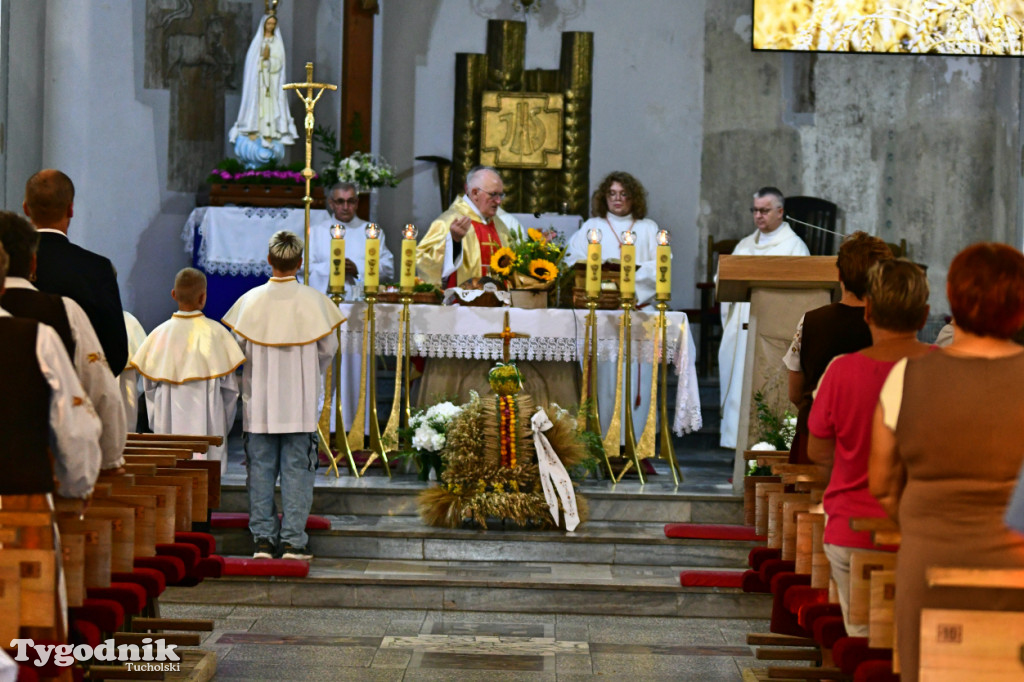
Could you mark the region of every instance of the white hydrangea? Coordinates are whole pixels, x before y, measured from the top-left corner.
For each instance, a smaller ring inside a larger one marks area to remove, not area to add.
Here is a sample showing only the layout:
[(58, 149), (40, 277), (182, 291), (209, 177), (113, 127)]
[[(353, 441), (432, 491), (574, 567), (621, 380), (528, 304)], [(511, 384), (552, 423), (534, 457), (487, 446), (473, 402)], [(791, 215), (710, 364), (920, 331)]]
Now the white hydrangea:
[(446, 440), (445, 434), (434, 431), (429, 425), (423, 424), (414, 432), (412, 443), (413, 447), (421, 450), (425, 450), (433, 452), (438, 452), (444, 447)]
[(426, 410), (425, 417), (428, 420), (437, 417), (442, 419), (446, 423), (456, 416), (461, 413), (462, 409), (450, 402), (437, 403)]
[(773, 451), (777, 449), (774, 446), (767, 442), (761, 441), (752, 446), (749, 450), (756, 451)]

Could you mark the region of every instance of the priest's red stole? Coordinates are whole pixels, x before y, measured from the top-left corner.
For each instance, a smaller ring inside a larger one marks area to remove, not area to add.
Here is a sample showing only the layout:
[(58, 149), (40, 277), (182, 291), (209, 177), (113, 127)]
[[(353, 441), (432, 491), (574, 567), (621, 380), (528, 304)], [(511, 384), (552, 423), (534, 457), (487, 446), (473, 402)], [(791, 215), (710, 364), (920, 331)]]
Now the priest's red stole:
[[(472, 225), (479, 244), (482, 269), (482, 275), (486, 277), (489, 273), (490, 262), (492, 254), (502, 247), (501, 241), (493, 221), (485, 224), (473, 220)], [(448, 288), (457, 286), (457, 271), (449, 276), (447, 284)]]

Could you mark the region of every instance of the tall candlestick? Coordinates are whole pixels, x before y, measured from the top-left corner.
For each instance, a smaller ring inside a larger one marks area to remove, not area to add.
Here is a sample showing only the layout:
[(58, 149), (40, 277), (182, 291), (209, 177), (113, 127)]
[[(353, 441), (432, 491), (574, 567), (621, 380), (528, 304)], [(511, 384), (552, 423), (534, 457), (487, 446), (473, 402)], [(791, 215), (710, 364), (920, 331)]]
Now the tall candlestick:
[(365, 245), (364, 290), (375, 293), (379, 285), (379, 266), (380, 248), (379, 244), (380, 228), (374, 223), (369, 223), (365, 229)]
[(601, 242), (602, 234), (600, 230), (594, 228), (588, 231), (588, 245), (586, 269), (586, 295), (592, 298), (596, 298), (600, 296), (601, 284), (601, 277), (602, 253)]
[(403, 239), (401, 247), (401, 260), (400, 287), (403, 292), (410, 293), (415, 285), (416, 255), (416, 239), (418, 231), (415, 225), (411, 224), (407, 224), (403, 230)]
[(655, 288), (656, 300), (669, 300), (671, 297), (671, 255), (670, 236), (667, 230), (660, 230), (657, 235), (656, 260), (656, 286)]
[(635, 233), (630, 230), (622, 234), (622, 244), (620, 248), (620, 293), (621, 297), (631, 299), (635, 297), (635, 280), (636, 258)]
[(335, 224), (330, 229), (331, 236), (330, 247), (330, 270), (328, 287), (328, 291), (332, 293), (338, 293), (343, 292), (345, 284), (345, 243), (344, 239), (345, 229), (343, 225)]

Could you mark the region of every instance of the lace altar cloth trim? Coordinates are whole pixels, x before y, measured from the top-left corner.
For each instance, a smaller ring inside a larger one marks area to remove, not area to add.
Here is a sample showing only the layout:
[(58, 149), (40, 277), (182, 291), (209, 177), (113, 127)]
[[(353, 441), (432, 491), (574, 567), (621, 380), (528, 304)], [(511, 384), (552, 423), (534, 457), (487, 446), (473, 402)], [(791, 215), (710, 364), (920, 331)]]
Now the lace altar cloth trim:
[[(428, 357), (501, 360), (502, 340), (483, 338), (483, 334), (501, 331), (505, 311), (509, 311), (511, 331), (532, 335), (511, 340), (510, 353), (514, 360), (582, 361), (587, 310), (558, 309), (482, 308), (450, 306), (415, 305), (410, 307), (411, 354)], [(685, 313), (669, 312), (667, 316), (667, 355), (679, 376), (673, 430), (679, 435), (700, 429), (702, 424), (695, 366), (695, 349)], [(399, 316), (402, 306), (395, 304), (377, 304), (375, 318), (376, 352), (381, 355), (396, 355), (397, 349)], [(637, 311), (632, 314), (633, 358), (649, 363), (654, 359), (657, 312)], [(339, 307), (347, 320), (341, 329), (341, 353), (361, 354), (366, 307), (365, 303), (344, 303)], [(618, 330), (621, 311), (597, 311), (598, 360), (615, 361), (619, 355)]]
[[(192, 253), (195, 234), (199, 234), (200, 238), (198, 251), (196, 255), (198, 265), (206, 272), (212, 274), (235, 276), (271, 275), (270, 267), (266, 261), (269, 238), (277, 231), (284, 229), (303, 237), (305, 229), (304, 210), (298, 209), (251, 207), (201, 207), (193, 210), (182, 230), (181, 237), (185, 245), (185, 251)], [(324, 219), (323, 212), (310, 218), (313, 224)]]

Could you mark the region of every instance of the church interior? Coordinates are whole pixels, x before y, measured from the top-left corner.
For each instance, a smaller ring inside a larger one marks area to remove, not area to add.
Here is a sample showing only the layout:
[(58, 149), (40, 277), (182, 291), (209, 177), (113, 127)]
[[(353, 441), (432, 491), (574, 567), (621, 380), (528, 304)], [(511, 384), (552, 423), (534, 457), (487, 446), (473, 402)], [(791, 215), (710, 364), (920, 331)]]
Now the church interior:
[[(1024, 440), (1024, 401), (1015, 390), (1024, 313), (1024, 8), (1019, 0), (632, 0), (0, 0), (0, 238), (8, 290), (0, 283), (0, 377), (11, 395), (23, 376), (22, 346), (50, 384), (48, 490), (0, 483), (0, 612), (0, 679), (349, 680), (1024, 680)], [(18, 237), (27, 224), (108, 259), (128, 324), (126, 363), (114, 358), (88, 303), (47, 284), (47, 233), (29, 248)], [(900, 33), (905, 48), (927, 22), (956, 22), (955, 38), (930, 37), (965, 54), (866, 54), (868, 34)], [(67, 451), (55, 416), (59, 395), (89, 406), (92, 444)], [(8, 332), (37, 287), (58, 308), (56, 334)], [(0, 462), (18, 467), (24, 409), (16, 398), (0, 399)], [(835, 30), (852, 48), (793, 48), (841, 12), (875, 12), (876, 18)], [(856, 356), (883, 363), (849, 381), (870, 384), (870, 400), (843, 403), (838, 361)], [(33, 196), (62, 188), (65, 175), (73, 196), (50, 225)], [(86, 449), (95, 460), (87, 494), (60, 496)], [(118, 391), (120, 441), (110, 454), (111, 424), (98, 383)], [(848, 328), (813, 313), (839, 306), (856, 318)], [(181, 401), (203, 406), (195, 420), (166, 417)], [(78, 384), (43, 356), (44, 335)], [(210, 356), (187, 368), (174, 343)], [(63, 662), (27, 641), (68, 646)], [(88, 379), (81, 365), (98, 362), (114, 375)], [(270, 448), (281, 448), (268, 473), (256, 473)], [(100, 656), (102, 642), (137, 654)], [(369, 159), (372, 178), (344, 165)], [(1011, 48), (992, 55), (993, 35)]]

